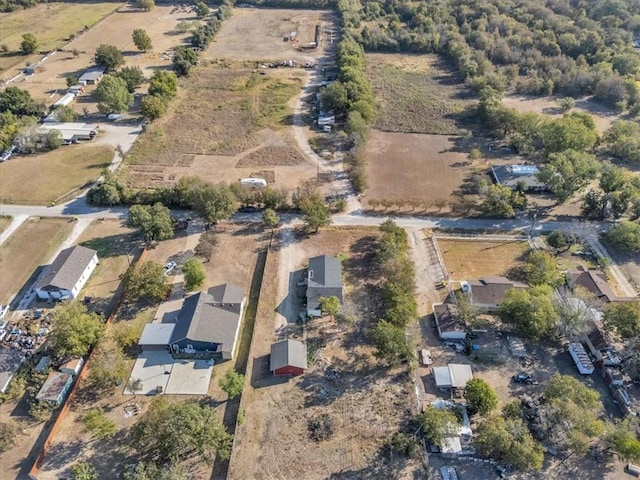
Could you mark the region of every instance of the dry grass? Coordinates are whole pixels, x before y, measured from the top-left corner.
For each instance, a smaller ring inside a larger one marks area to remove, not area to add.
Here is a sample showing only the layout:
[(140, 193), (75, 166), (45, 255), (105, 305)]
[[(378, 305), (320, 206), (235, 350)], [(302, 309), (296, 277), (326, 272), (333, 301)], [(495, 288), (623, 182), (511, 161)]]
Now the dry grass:
[(0, 233), (2, 233), (10, 224), (12, 220), (12, 217), (8, 216), (0, 216)]
[(437, 241), (447, 269), (452, 279), (458, 281), (469, 280), (489, 276), (501, 276), (506, 274), (509, 269), (522, 265), (525, 255), (529, 249), (528, 243), (524, 241), (487, 241), (438, 239)]
[(55, 251), (69, 234), (74, 225), (65, 219), (49, 218), (31, 218), (24, 223), (4, 242), (0, 251), (0, 303), (7, 303), (11, 296), (20, 290), (38, 266), (42, 266), (46, 264)]
[(291, 77), (282, 79), (254, 74), (248, 69), (232, 69), (214, 66), (196, 70), (190, 77), (183, 80), (178, 99), (173, 102), (174, 110), (154, 124), (137, 141), (127, 158), (127, 164), (147, 164), (173, 166), (178, 162), (183, 154), (214, 154), (233, 155), (262, 143), (256, 133), (262, 128), (278, 128), (287, 122), (290, 111), (287, 103), (300, 87), (300, 79)]
[(18, 203), (35, 204), (49, 203), (74, 189), (83, 185), (88, 181), (97, 179), (104, 168), (108, 167), (113, 157), (113, 148), (105, 146), (72, 145), (61, 147), (53, 151), (37, 155), (19, 156), (12, 160), (0, 164), (0, 198), (3, 203)]
[(442, 59), (434, 55), (367, 54), (367, 75), (372, 85), (378, 106), (375, 127), (385, 131), (413, 133), (452, 134), (461, 134), (460, 123), (475, 102), (454, 70)]
[[(79, 34), (87, 26), (91, 27), (120, 7), (121, 3), (99, 2), (75, 3), (60, 2), (38, 4), (36, 7), (4, 14), (0, 14), (0, 43), (8, 46), (10, 52), (17, 52), (20, 48), (23, 33), (32, 33), (38, 39), (38, 50), (47, 51), (60, 47), (65, 44), (71, 34)], [(27, 56), (2, 54), (0, 58), (0, 72), (16, 65), (36, 60), (38, 55)]]

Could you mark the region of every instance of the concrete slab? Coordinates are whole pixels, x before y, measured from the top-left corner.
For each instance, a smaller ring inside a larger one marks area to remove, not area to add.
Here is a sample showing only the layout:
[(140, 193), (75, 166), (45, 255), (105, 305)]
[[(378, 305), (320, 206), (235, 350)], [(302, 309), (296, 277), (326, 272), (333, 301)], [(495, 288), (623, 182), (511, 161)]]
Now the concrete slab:
[(160, 304), (154, 318), (153, 323), (175, 323), (178, 315), (182, 306), (183, 298), (164, 302)]
[[(140, 379), (142, 383), (142, 389), (136, 393), (144, 395), (156, 394), (158, 387), (162, 387), (163, 392), (165, 391), (174, 365), (174, 361), (169, 352), (161, 352), (149, 351), (140, 353), (137, 359), (132, 370), (130, 379)], [(124, 394), (134, 394), (129, 389), (125, 389)]]
[(173, 369), (166, 387), (165, 393), (170, 394), (196, 394), (203, 395), (207, 394), (213, 370), (213, 363), (205, 360), (176, 360), (173, 366)]

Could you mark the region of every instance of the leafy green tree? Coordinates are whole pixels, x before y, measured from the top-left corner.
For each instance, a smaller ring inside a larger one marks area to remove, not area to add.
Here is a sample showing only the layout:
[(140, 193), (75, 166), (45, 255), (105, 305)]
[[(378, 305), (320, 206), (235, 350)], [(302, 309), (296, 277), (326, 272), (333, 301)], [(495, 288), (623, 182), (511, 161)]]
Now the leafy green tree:
[(179, 46), (174, 49), (173, 68), (177, 75), (184, 76), (188, 75), (193, 67), (198, 64), (198, 54), (193, 50), (183, 46)]
[(127, 86), (128, 93), (134, 93), (135, 89), (141, 85), (145, 80), (144, 74), (140, 68), (136, 66), (131, 67), (125, 67), (120, 70), (115, 75), (123, 80), (124, 80)]
[(531, 286), (542, 285), (548, 285), (552, 287), (559, 287), (564, 281), (562, 275), (553, 255), (543, 250), (535, 250), (530, 253), (526, 261), (524, 268), (527, 281)]
[(550, 154), (547, 162), (541, 169), (538, 175), (538, 179), (544, 183), (550, 186), (559, 203), (563, 203), (569, 199), (572, 195), (590, 183), (596, 176), (599, 170), (599, 164), (594, 156), (586, 153), (573, 150), (566, 150), (566, 151)]
[(155, 7), (155, 1), (153, 0), (136, 0), (136, 3), (137, 7), (145, 11), (149, 11)]
[(570, 248), (573, 242), (571, 235), (563, 231), (557, 230), (550, 233), (547, 237), (547, 243), (553, 248), (559, 251), (565, 251)]
[(634, 337), (640, 333), (640, 301), (635, 300), (627, 302), (615, 302), (607, 304), (604, 310), (604, 324), (610, 329), (614, 329), (623, 338)]
[(121, 51), (114, 46), (113, 45), (101, 44), (96, 50), (94, 57), (94, 62), (108, 71), (115, 71), (119, 67), (125, 63), (124, 58)]
[(186, 206), (191, 206), (206, 222), (215, 223), (228, 218), (237, 211), (237, 200), (234, 194), (228, 185), (222, 184), (214, 185), (204, 182), (197, 177), (183, 177), (176, 187), (176, 191), (180, 199), (179, 201)]
[(181, 33), (185, 33), (189, 31), (192, 27), (193, 26), (192, 22), (186, 21), (187, 20), (183, 20), (179, 22), (178, 23), (176, 27), (177, 31)]
[(614, 156), (626, 161), (636, 162), (640, 162), (640, 123), (636, 121), (631, 121), (619, 120), (614, 122), (610, 129), (606, 131), (602, 142), (607, 146), (609, 153)]
[(175, 73), (161, 70), (156, 70), (151, 79), (149, 85), (148, 94), (155, 96), (170, 99), (176, 96), (178, 88), (178, 79)]
[(460, 425), (460, 421), (454, 412), (447, 408), (438, 409), (440, 408), (429, 407), (422, 414), (418, 415), (418, 420), (423, 429), (425, 437), (431, 445), (440, 446), (442, 443), (443, 437), (449, 434), (456, 434)]
[(222, 390), (227, 393), (229, 399), (237, 398), (242, 392), (244, 385), (245, 377), (241, 374), (234, 370), (229, 370), (225, 375), (219, 382), (219, 385)]
[(133, 103), (135, 97), (128, 90), (127, 84), (123, 79), (113, 75), (106, 75), (99, 84), (95, 92), (96, 97), (98, 101), (98, 110), (102, 113), (106, 114), (113, 113), (125, 113)]
[(70, 106), (60, 106), (55, 109), (55, 114), (58, 121), (63, 122), (74, 122), (78, 119), (78, 115)]
[(66, 80), (66, 84), (68, 87), (72, 87), (78, 85), (79, 77), (76, 75), (73, 75), (66, 77), (65, 82)]
[(127, 389), (132, 392), (134, 396), (134, 400), (135, 400), (137, 393), (143, 390), (143, 383), (141, 379), (139, 378), (130, 378), (128, 382), (127, 383)]
[(505, 185), (490, 185), (487, 192), (486, 197), (482, 205), (483, 209), (486, 215), (502, 218), (511, 218), (515, 217), (515, 210), (525, 208), (527, 203), (526, 197), (522, 192), (516, 191)]
[(38, 47), (38, 42), (35, 36), (31, 33), (27, 33), (22, 35), (21, 50), (24, 55), (28, 55), (32, 54), (36, 52)]
[(84, 356), (100, 338), (104, 331), (104, 323), (101, 317), (95, 313), (90, 313), (83, 303), (76, 301), (64, 302), (57, 306), (53, 313), (52, 328), (48, 338), (49, 343), (56, 356), (60, 358), (70, 356)]
[(106, 391), (123, 382), (129, 372), (130, 367), (128, 367), (126, 358), (121, 347), (112, 339), (107, 338), (98, 343), (92, 354), (88, 380), (92, 388), (98, 391)]
[(329, 208), (320, 200), (305, 202), (301, 205), (301, 210), (303, 214), (303, 222), (307, 230), (310, 231), (318, 232), (320, 228), (331, 224), (331, 216)]
[(622, 220), (609, 231), (607, 235), (608, 240), (617, 248), (623, 251), (632, 252), (640, 252), (640, 224), (636, 221)]
[(195, 11), (198, 18), (205, 18), (209, 16), (210, 12), (210, 10), (208, 6), (203, 2), (198, 2), (195, 6)]
[(477, 434), (474, 440), (474, 444), (479, 454), (485, 457), (489, 457), (499, 462), (509, 465), (518, 470), (542, 470), (544, 458), (544, 449), (541, 444), (534, 440), (521, 418), (505, 418), (501, 416), (494, 416), (480, 423), (477, 430)]
[(62, 133), (56, 129), (52, 129), (46, 134), (45, 146), (47, 150), (54, 150), (58, 148), (62, 145), (63, 139)]
[(486, 416), (498, 406), (498, 396), (491, 386), (485, 381), (479, 378), (473, 378), (467, 383), (465, 391), (465, 397), (467, 400), (470, 411), (473, 414), (477, 413), (484, 417)]
[(559, 119), (548, 122), (542, 129), (542, 143), (547, 154), (569, 150), (573, 150), (581, 152), (591, 151), (598, 141), (598, 136), (594, 121), (590, 115), (580, 112), (574, 112), (565, 115), (562, 119)]
[(110, 437), (114, 435), (117, 429), (115, 422), (106, 416), (102, 408), (93, 408), (86, 413), (83, 418), (83, 421), (86, 431), (90, 433), (94, 437), (98, 439), (102, 439)]
[(557, 100), (557, 102), (562, 112), (568, 112), (574, 108), (575, 106), (575, 100), (571, 97), (565, 97)]
[(334, 82), (323, 90), (321, 96), (322, 104), (328, 111), (332, 111), (338, 115), (346, 113), (349, 105), (348, 100), (347, 91), (343, 83), (339, 82)]
[(73, 476), (73, 480), (98, 480), (99, 476), (95, 467), (87, 462), (81, 462), (72, 466), (71, 471)]
[(149, 463), (139, 462), (133, 470), (128, 469), (123, 474), (124, 480), (182, 480), (188, 477), (185, 470), (181, 465), (167, 465), (159, 468), (155, 463), (151, 462)]
[(215, 248), (218, 244), (218, 239), (213, 231), (207, 231), (202, 234), (197, 245), (194, 250), (195, 254), (200, 257), (204, 258), (208, 262), (209, 262), (214, 252)]
[(174, 233), (173, 222), (169, 209), (159, 202), (152, 206), (146, 205), (134, 205), (129, 209), (128, 220), (128, 225), (134, 228), (140, 229), (147, 239), (158, 241), (165, 240), (173, 237)]
[(270, 208), (266, 208), (264, 211), (262, 216), (263, 222), (266, 225), (273, 228), (273, 227), (277, 226), (280, 220), (278, 215), (277, 215), (276, 211)]
[(132, 38), (133, 42), (137, 49), (142, 52), (147, 52), (153, 49), (152, 42), (151, 38), (147, 32), (143, 29), (136, 29), (133, 31)]
[(10, 112), (17, 116), (40, 115), (44, 110), (44, 106), (35, 103), (28, 91), (16, 87), (10, 86), (1, 91), (0, 92), (0, 112)]
[(185, 283), (185, 289), (189, 291), (193, 290), (199, 287), (203, 284), (205, 277), (205, 273), (201, 263), (196, 258), (192, 258), (186, 261), (182, 269), (184, 273)]
[(640, 442), (636, 434), (638, 423), (637, 419), (628, 415), (626, 418), (618, 421), (613, 425), (611, 425), (605, 435), (605, 441), (608, 446), (619, 455), (622, 460), (635, 463), (640, 462)]
[(167, 278), (164, 272), (163, 266), (155, 262), (147, 261), (130, 267), (125, 274), (124, 281), (126, 298), (131, 301), (136, 301), (143, 298), (153, 301), (163, 300), (170, 291), (171, 286), (167, 284)]
[(15, 423), (11, 421), (5, 422), (0, 422), (0, 452), (4, 452), (9, 450), (15, 443), (15, 440), (18, 433), (18, 429)]
[(230, 434), (226, 432), (214, 409), (208, 406), (201, 406), (198, 401), (176, 402), (169, 402), (165, 397), (159, 397), (152, 400), (147, 411), (131, 429), (133, 444), (138, 452), (158, 461), (173, 463), (190, 457), (197, 456), (203, 461), (212, 462), (216, 456), (222, 459), (229, 459), (233, 438)]
[(147, 95), (142, 99), (141, 104), (141, 112), (144, 117), (152, 121), (157, 119), (161, 117), (166, 112), (167, 108), (166, 100), (163, 99), (163, 98), (151, 95)]
[(321, 307), (321, 311), (325, 312), (331, 316), (332, 320), (339, 314), (341, 310), (341, 306), (340, 299), (336, 296), (331, 296), (329, 297), (320, 297), (319, 303)]
[(559, 319), (552, 300), (552, 288), (546, 285), (541, 285), (526, 289), (512, 289), (507, 292), (499, 310), (501, 318), (506, 322), (513, 324), (521, 335), (533, 339), (539, 339), (552, 333), (555, 329)]
[(395, 326), (395, 325), (385, 320), (380, 320), (372, 332), (372, 337), (377, 349), (375, 353), (376, 357), (387, 362), (392, 365), (396, 365), (402, 361), (411, 361), (413, 358), (413, 352), (407, 340), (404, 328)]

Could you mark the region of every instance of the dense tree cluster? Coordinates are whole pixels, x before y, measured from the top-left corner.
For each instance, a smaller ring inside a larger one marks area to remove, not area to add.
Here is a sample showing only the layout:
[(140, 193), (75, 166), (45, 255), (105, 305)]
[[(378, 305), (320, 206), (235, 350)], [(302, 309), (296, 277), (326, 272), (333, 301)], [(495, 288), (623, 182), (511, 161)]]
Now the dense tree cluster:
[(514, 325), (519, 334), (526, 338), (537, 339), (550, 335), (555, 332), (559, 318), (553, 302), (552, 288), (547, 285), (539, 285), (526, 289), (512, 289), (507, 292), (504, 300), (500, 306), (500, 315), (503, 321)]
[(37, 121), (37, 117), (44, 113), (45, 109), (44, 105), (35, 102), (28, 91), (16, 87), (10, 86), (0, 92), (0, 152), (9, 148), (20, 131), (27, 127), (35, 125)]
[(76, 301), (59, 304), (54, 311), (51, 331), (48, 338), (50, 346), (56, 357), (61, 358), (68, 356), (85, 356), (98, 341), (104, 332), (104, 321), (98, 314), (89, 312), (83, 303)]
[(383, 312), (372, 334), (378, 350), (377, 355), (392, 364), (413, 359), (413, 353), (405, 334), (405, 330), (409, 322), (417, 318), (417, 305), (414, 297), (415, 281), (415, 269), (408, 255), (409, 245), (406, 231), (388, 219), (379, 227), (383, 234), (380, 240), (376, 262), (381, 272), (380, 276), (383, 280), (380, 285), (380, 290), (383, 303)]

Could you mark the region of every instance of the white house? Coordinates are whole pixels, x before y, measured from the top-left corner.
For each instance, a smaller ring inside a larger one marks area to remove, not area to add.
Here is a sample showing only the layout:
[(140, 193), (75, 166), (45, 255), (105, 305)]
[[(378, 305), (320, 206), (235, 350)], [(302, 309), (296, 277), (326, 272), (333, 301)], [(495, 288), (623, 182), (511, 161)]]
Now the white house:
[(39, 299), (44, 300), (63, 300), (76, 298), (99, 263), (96, 251), (82, 246), (79, 245), (62, 250), (53, 262), (46, 269), (36, 284), (35, 290)]

